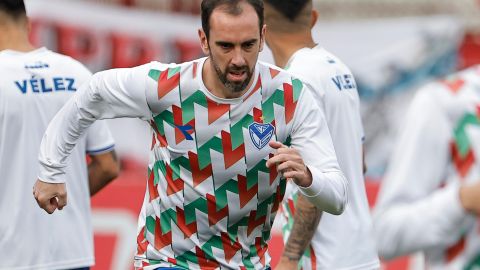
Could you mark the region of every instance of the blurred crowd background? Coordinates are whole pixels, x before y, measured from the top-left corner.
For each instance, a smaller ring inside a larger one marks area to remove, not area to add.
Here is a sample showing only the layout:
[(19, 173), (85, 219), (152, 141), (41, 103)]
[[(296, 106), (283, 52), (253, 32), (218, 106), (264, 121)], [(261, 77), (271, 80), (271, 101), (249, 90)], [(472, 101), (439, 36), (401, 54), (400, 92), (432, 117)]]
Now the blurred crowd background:
[[(366, 137), (367, 187), (370, 204), (374, 204), (376, 192), (379, 186), (405, 112), (413, 93), (425, 83), (464, 67), (480, 63), (480, 0), (313, 0), (321, 19), (314, 29), (316, 41), (343, 60), (352, 70), (356, 78), (362, 102), (362, 115)], [(202, 57), (197, 32), (200, 25), (199, 13), (201, 0), (27, 0), (27, 10), (32, 20), (31, 39), (36, 46), (43, 46), (81, 61), (94, 72), (106, 69), (136, 66), (154, 60), (165, 62), (182, 62)], [(150, 141), (149, 128), (138, 119), (118, 119), (109, 121), (116, 143), (116, 148), (122, 161), (122, 173), (120, 178), (93, 198), (96, 257), (97, 264), (93, 269), (132, 269), (132, 257), (135, 247), (136, 221), (143, 197)], [(384, 269), (408, 269), (415, 261), (404, 258), (393, 262), (385, 263)], [(279, 231), (273, 237), (274, 244), (271, 251), (274, 259), (281, 249)], [(263, 61), (274, 62), (267, 47), (259, 56)]]

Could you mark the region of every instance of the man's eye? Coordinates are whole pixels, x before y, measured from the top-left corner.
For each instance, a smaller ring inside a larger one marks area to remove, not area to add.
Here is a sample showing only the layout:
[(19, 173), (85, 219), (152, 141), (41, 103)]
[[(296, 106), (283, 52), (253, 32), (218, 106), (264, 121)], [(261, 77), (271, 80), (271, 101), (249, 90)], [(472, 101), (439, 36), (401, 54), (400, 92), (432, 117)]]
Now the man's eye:
[(219, 46), (223, 49), (230, 49), (232, 46), (229, 44), (219, 44)]
[(254, 43), (252, 42), (250, 42), (245, 44), (242, 46), (246, 49), (251, 49), (253, 47)]

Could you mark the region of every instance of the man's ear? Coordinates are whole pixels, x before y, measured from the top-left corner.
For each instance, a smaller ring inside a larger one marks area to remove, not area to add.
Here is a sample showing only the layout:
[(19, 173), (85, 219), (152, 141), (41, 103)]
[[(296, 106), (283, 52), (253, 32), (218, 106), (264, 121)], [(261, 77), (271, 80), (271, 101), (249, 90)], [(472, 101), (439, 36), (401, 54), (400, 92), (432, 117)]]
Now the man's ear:
[(261, 30), (260, 42), (260, 46), (259, 51), (262, 51), (264, 46), (265, 41), (265, 37), (267, 29), (267, 25), (265, 24), (264, 24)]
[(318, 11), (314, 9), (312, 10), (311, 19), (311, 23), (310, 27), (313, 28), (315, 25), (318, 19), (319, 15)]
[(199, 29), (198, 32), (199, 37), (201, 45), (202, 50), (205, 55), (209, 55), (209, 47), (208, 40), (205, 33), (202, 29)]

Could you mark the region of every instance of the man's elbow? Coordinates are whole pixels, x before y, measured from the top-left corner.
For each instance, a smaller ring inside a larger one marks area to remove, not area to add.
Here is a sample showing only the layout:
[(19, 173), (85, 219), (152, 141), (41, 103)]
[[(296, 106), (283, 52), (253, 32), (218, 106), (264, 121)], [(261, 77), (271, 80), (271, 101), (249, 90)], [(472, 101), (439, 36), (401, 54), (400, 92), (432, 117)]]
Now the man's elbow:
[(117, 178), (120, 172), (120, 167), (118, 163), (116, 163), (109, 166), (102, 168), (100, 173), (102, 174), (103, 178), (107, 180), (107, 181), (111, 181), (116, 178)]
[(335, 215), (341, 215), (344, 211), (346, 206), (346, 202), (341, 202), (343, 203), (338, 204), (335, 208), (330, 211), (329, 213)]
[(330, 172), (323, 172), (323, 178), (318, 181), (324, 181), (323, 184), (324, 185), (321, 189), (316, 195), (308, 194), (309, 193), (304, 194), (309, 200), (313, 204), (320, 210), (328, 213), (334, 215), (338, 215), (342, 214), (347, 206), (348, 202), (348, 182), (344, 174), (339, 171), (334, 171)]
[(342, 172), (342, 174), (338, 176), (341, 178), (341, 182), (342, 184), (338, 191), (336, 202), (338, 203), (332, 205), (332, 210), (328, 212), (331, 214), (336, 215), (341, 215), (344, 211), (347, 206), (348, 202), (348, 181)]
[(92, 157), (92, 162), (90, 168), (91, 172), (90, 173), (92, 176), (95, 175), (94, 179), (100, 179), (100, 182), (107, 183), (119, 176), (120, 170), (120, 164), (117, 158), (115, 151), (112, 151), (107, 153), (99, 155)]

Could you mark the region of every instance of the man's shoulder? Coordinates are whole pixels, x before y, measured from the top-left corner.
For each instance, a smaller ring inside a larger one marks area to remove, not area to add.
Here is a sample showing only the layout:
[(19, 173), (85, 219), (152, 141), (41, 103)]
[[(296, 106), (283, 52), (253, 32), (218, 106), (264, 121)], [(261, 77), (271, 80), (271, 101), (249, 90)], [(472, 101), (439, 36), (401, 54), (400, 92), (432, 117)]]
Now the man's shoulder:
[(145, 65), (148, 72), (147, 71), (148, 76), (156, 80), (161, 80), (162, 78), (165, 80), (169, 80), (173, 78), (175, 80), (182, 78), (182, 81), (189, 78), (194, 80), (201, 71), (200, 65), (202, 60), (205, 60), (201, 58), (190, 61), (179, 63), (165, 63), (157, 61), (153, 61)]
[(86, 66), (79, 61), (70, 56), (62, 54), (48, 50), (45, 50), (44, 54), (41, 57), (47, 61), (51, 61), (58, 65), (58, 66), (62, 66), (62, 64), (64, 69), (65, 67), (74, 68), (82, 71), (90, 73), (90, 72)]
[(263, 62), (259, 60), (258, 65), (259, 71), (261, 81), (262, 91), (263, 95), (271, 95), (278, 91), (288, 91), (293, 88), (297, 91), (301, 92), (303, 88), (303, 81), (289, 71), (268, 63)]
[(295, 53), (294, 57), (290, 64), (289, 69), (294, 73), (301, 72), (307, 76), (312, 76), (320, 78), (320, 75), (339, 74), (339, 73), (346, 74), (351, 74), (350, 70), (344, 62), (336, 56), (325, 49), (321, 47), (316, 47), (311, 49), (302, 49)]
[(448, 75), (439, 79), (434, 80), (422, 86), (418, 91), (417, 95), (428, 96), (431, 98), (435, 97), (439, 97), (446, 96), (449, 98), (453, 98), (460, 95), (459, 94), (473, 87), (480, 87), (480, 65), (466, 69), (455, 72)]
[(172, 70), (183, 70), (188, 68), (197, 67), (201, 61), (205, 59), (201, 58), (185, 62), (179, 63), (166, 63), (158, 61), (153, 61), (145, 65), (148, 65), (150, 69), (154, 69), (162, 71), (169, 70), (172, 72)]

